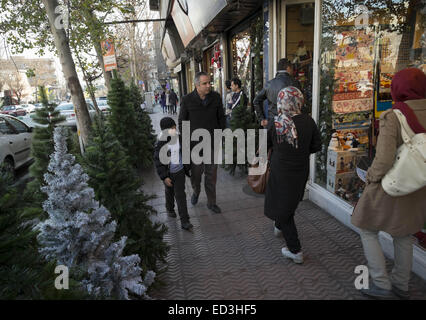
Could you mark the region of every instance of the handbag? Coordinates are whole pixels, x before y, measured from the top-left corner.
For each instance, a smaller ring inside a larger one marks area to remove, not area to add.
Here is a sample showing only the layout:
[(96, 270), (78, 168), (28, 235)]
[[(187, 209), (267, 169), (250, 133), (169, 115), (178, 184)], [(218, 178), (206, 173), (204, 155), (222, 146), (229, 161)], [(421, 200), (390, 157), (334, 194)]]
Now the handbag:
[[(266, 190), (266, 186), (269, 178), (270, 170), (270, 161), (272, 150), (271, 148), (268, 152), (268, 156), (266, 164), (266, 169), (264, 173), (260, 175), (251, 175), (249, 174), (247, 178), (248, 185), (252, 188), (253, 191), (259, 194), (264, 194)], [(260, 160), (257, 164), (253, 165), (251, 165), (252, 168), (256, 168), (259, 167)]]
[(401, 131), (403, 143), (398, 149), (393, 167), (385, 175), (381, 182), (382, 187), (387, 194), (394, 197), (406, 195), (416, 191), (426, 186), (426, 133), (415, 134), (409, 126), (405, 117), (399, 110), (395, 109), (394, 111), (401, 125)]

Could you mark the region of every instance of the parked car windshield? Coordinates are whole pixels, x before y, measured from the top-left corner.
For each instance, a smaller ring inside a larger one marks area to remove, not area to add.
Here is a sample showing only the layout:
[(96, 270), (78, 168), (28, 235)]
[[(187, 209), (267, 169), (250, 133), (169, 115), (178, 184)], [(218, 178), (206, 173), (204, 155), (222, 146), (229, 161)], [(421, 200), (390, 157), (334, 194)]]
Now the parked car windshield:
[(15, 106), (4, 106), (3, 109), (4, 111), (13, 110), (15, 109)]
[(108, 105), (107, 100), (101, 100), (97, 101), (98, 106), (104, 106)]
[(73, 104), (62, 104), (64, 105), (60, 105), (54, 109), (57, 109), (55, 110), (61, 111), (70, 110), (74, 110), (74, 108)]

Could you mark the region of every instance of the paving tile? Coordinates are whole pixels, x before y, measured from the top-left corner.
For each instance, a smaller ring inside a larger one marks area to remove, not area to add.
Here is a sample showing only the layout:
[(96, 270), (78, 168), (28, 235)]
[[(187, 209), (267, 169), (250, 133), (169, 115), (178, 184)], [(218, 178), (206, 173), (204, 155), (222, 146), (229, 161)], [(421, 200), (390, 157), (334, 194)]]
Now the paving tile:
[(212, 262), (219, 275), (222, 276), (240, 272), (248, 271), (248, 266), (244, 257), (242, 253), (238, 252), (224, 253), (226, 252), (213, 252), (211, 255)]
[(221, 281), (217, 278), (206, 277), (208, 278), (202, 278), (191, 281), (186, 283), (186, 290), (187, 296), (186, 296), (188, 300), (223, 300), (224, 296), (223, 291), (221, 285)]
[(150, 296), (155, 299), (162, 300), (171, 300), (169, 299), (178, 300), (187, 300), (187, 297), (185, 293), (184, 282), (182, 278), (180, 281), (174, 282), (168, 282), (165, 286), (160, 289), (154, 291)]
[(262, 289), (249, 271), (240, 271), (242, 272), (237, 272), (227, 275), (222, 275), (221, 279), (224, 290), (225, 299), (260, 299), (264, 298), (263, 290)]

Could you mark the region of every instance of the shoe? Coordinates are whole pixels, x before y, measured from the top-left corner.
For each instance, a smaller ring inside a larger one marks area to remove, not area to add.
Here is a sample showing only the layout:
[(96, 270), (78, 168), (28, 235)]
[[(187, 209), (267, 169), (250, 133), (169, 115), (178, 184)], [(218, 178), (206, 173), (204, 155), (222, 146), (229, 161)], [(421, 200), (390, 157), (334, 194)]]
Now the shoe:
[(187, 230), (189, 230), (193, 228), (193, 225), (188, 221), (184, 221), (186, 222), (182, 222), (181, 225), (182, 229)]
[(392, 285), (392, 292), (401, 299), (406, 300), (408, 300), (410, 297), (410, 295), (408, 291), (405, 291), (400, 289), (395, 286)]
[(194, 205), (197, 204), (199, 196), (200, 195), (197, 195), (194, 193), (191, 198), (191, 202), (193, 206)]
[(291, 253), (288, 249), (287, 247), (283, 247), (282, 250), (281, 250), (284, 257), (292, 259), (294, 263), (300, 264), (303, 263), (303, 255), (302, 251), (296, 254)]
[(221, 209), (215, 204), (213, 205), (209, 205), (208, 203), (207, 207), (215, 213), (221, 213)]
[(282, 231), (275, 226), (275, 222), (273, 222), (274, 232), (274, 236), (277, 237), (282, 237), (283, 235), (282, 236)]
[(169, 217), (176, 218), (177, 216), (175, 210), (169, 210), (171, 211), (167, 210), (167, 214)]
[(370, 278), (369, 285), (369, 289), (362, 289), (360, 290), (362, 294), (375, 298), (380, 299), (389, 299), (394, 298), (394, 295), (393, 295), (391, 290), (384, 289), (380, 288), (373, 283)]

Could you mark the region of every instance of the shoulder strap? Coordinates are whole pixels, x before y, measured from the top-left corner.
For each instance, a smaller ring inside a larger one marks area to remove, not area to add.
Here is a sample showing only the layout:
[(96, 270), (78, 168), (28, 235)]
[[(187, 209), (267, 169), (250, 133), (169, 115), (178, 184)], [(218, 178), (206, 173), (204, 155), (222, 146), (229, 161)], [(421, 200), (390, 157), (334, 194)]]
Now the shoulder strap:
[(232, 105), (231, 109), (234, 109), (236, 105), (237, 106), (239, 104), (243, 91), (240, 91), (239, 97), (238, 98), (234, 104)]
[(404, 116), (400, 110), (396, 109), (393, 110), (397, 117), (401, 125), (401, 132), (404, 143), (411, 141), (411, 140), (415, 135), (415, 134), (408, 124), (408, 123), (405, 116)]

